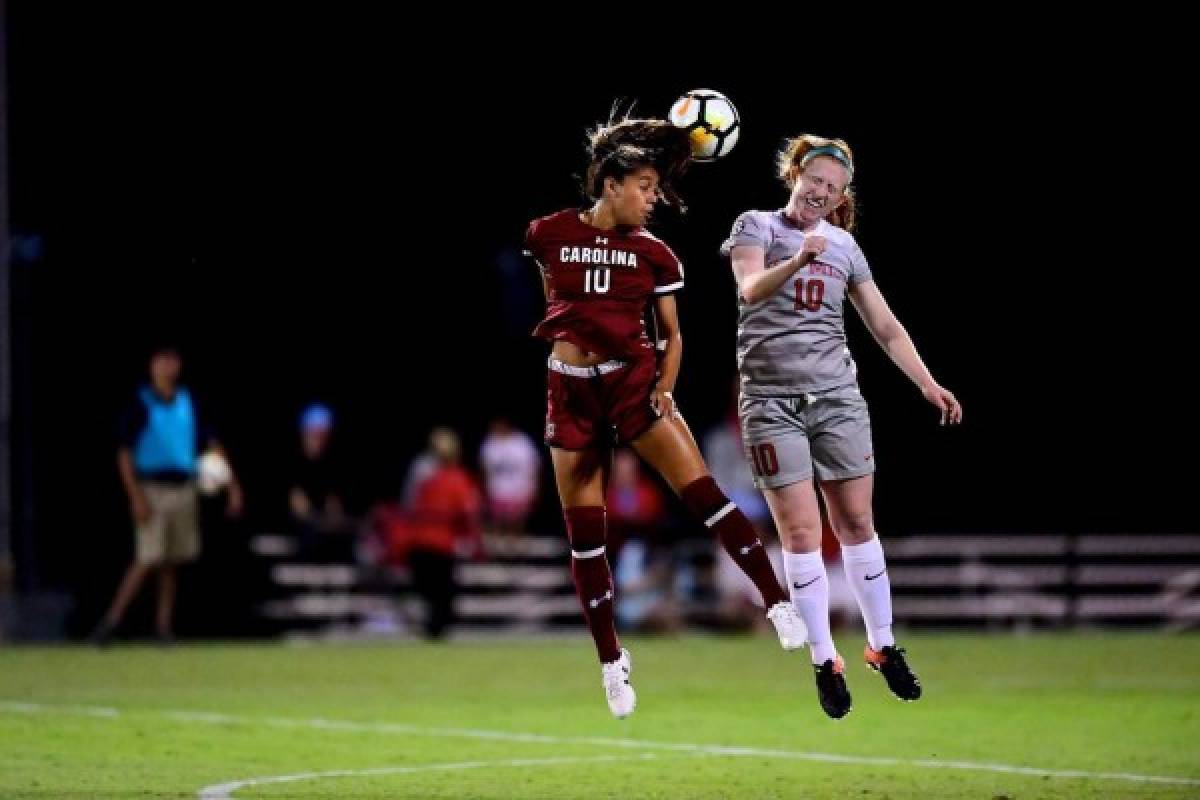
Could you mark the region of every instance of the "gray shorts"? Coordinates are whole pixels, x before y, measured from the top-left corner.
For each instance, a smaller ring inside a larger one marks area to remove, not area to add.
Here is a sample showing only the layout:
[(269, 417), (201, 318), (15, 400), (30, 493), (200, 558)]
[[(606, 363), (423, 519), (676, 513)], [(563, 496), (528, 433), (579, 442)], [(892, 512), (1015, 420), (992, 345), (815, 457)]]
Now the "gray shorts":
[(758, 397), (741, 394), (739, 405), (743, 444), (756, 488), (777, 488), (811, 478), (815, 474), (818, 481), (842, 480), (874, 473), (873, 449), (868, 408), (857, 385), (853, 385), (794, 397)]

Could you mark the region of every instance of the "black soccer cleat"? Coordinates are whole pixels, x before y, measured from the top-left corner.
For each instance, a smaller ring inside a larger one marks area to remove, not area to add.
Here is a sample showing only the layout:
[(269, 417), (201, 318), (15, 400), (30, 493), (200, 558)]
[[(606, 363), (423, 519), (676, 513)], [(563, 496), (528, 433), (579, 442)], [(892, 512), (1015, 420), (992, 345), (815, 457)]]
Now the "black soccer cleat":
[(840, 719), (850, 712), (852, 707), (852, 698), (847, 688), (844, 676), (844, 663), (840, 655), (819, 665), (814, 665), (815, 679), (819, 701), (826, 714), (833, 719)]
[(913, 702), (922, 696), (922, 684), (906, 662), (904, 649), (894, 646), (885, 646), (878, 651), (874, 650), (868, 645), (863, 653), (867, 667), (882, 674), (891, 692), (899, 699), (906, 702)]

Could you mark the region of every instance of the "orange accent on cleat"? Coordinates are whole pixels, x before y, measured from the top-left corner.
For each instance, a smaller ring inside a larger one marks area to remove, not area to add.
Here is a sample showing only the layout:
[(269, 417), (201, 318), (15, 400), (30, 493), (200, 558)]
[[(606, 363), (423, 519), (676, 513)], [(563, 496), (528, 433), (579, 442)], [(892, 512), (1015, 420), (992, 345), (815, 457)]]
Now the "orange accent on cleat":
[(881, 668), (886, 661), (885, 655), (880, 651), (875, 651), (868, 644), (864, 650), (864, 659), (868, 667), (877, 670)]

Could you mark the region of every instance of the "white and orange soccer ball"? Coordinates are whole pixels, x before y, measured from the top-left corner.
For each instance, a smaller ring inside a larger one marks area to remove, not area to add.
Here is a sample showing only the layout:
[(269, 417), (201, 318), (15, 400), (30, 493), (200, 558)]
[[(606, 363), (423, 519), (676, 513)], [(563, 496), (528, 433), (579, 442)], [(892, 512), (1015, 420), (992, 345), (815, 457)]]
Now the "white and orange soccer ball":
[(703, 162), (713, 161), (728, 154), (736, 144), (740, 130), (740, 119), (735, 108), (728, 98), (719, 92), (707, 89), (695, 89), (685, 93), (671, 107), (669, 119), (673, 124), (687, 131), (691, 142), (693, 158)]

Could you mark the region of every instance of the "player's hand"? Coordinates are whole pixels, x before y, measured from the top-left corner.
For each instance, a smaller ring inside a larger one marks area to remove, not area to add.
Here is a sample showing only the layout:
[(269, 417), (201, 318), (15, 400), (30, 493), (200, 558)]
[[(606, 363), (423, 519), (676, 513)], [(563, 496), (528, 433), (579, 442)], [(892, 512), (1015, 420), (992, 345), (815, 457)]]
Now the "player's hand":
[(941, 411), (940, 425), (952, 424), (959, 424), (962, 420), (963, 413), (961, 405), (952, 393), (934, 382), (921, 390), (926, 399)]
[(827, 246), (827, 239), (822, 236), (806, 236), (802, 246), (796, 258), (799, 258), (802, 265), (807, 263), (824, 252)]
[(229, 485), (227, 492), (228, 495), (227, 500), (226, 515), (231, 518), (236, 518), (240, 517), (244, 510), (244, 496), (240, 485), (235, 481)]
[(131, 513), (134, 520), (137, 524), (142, 524), (148, 521), (151, 515), (151, 510), (148, 501), (143, 493), (139, 492), (133, 495), (130, 499), (131, 505)]
[(672, 392), (656, 386), (651, 395), (651, 403), (653, 410), (662, 417), (669, 419), (674, 419), (678, 417), (678, 413)]

